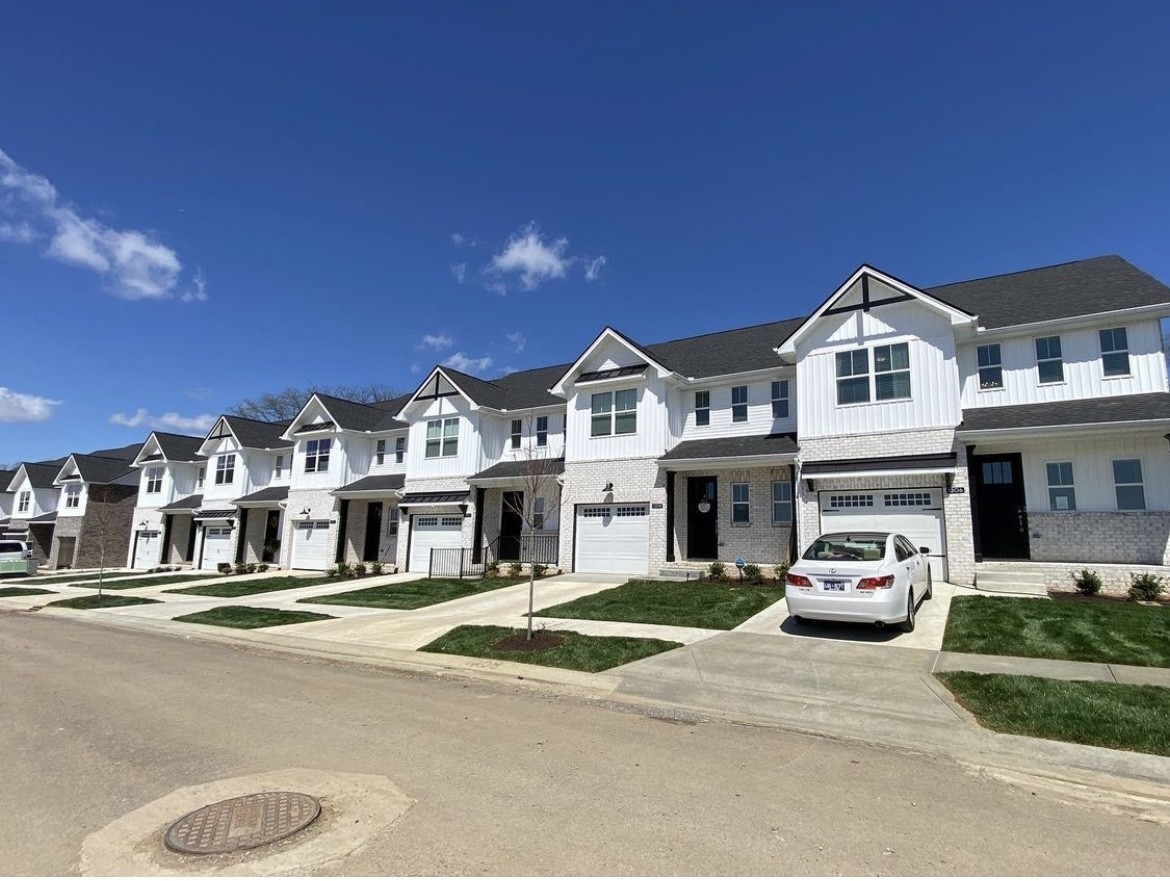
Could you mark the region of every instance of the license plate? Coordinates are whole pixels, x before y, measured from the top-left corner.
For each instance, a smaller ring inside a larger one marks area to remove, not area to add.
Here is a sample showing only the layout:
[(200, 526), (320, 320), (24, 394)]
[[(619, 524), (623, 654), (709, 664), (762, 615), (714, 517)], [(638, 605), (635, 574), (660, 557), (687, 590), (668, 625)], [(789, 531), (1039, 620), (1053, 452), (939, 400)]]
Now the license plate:
[(826, 580), (821, 582), (822, 591), (844, 592), (848, 590), (849, 582), (842, 580)]

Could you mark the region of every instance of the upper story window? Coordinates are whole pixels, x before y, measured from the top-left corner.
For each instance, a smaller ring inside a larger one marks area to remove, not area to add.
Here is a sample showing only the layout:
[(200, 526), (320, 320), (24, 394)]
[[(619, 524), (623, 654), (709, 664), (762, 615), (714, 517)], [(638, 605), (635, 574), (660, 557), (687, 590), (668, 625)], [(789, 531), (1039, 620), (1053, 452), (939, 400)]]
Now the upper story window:
[(869, 349), (859, 349), (848, 352), (837, 352), (836, 357), (837, 399), (838, 405), (870, 402), (869, 357)]
[(235, 454), (224, 454), (218, 456), (216, 460), (216, 468), (214, 482), (217, 485), (229, 484), (234, 482)]
[(991, 389), (1003, 389), (1003, 376), (1000, 344), (996, 343), (978, 346), (977, 351), (979, 386), (980, 390)]
[(1126, 376), (1130, 375), (1129, 355), (1126, 329), (1124, 327), (1099, 331), (1099, 335), (1103, 366), (1105, 376)]
[(1043, 384), (1060, 383), (1064, 380), (1061, 340), (1059, 336), (1035, 338), (1035, 346), (1039, 383)]
[(375, 460), (375, 464), (379, 466), (383, 465), (385, 463), (386, 449), (386, 439), (379, 439), (376, 443)]
[(696, 426), (705, 426), (710, 424), (710, 391), (697, 391), (694, 398), (695, 420)]
[(1120, 459), (1113, 461), (1114, 478), (1117, 507), (1119, 511), (1132, 510), (1145, 510), (1146, 506), (1141, 459)]
[(73, 484), (66, 487), (65, 492), (65, 508), (78, 508), (80, 503), (81, 490), (81, 486), (77, 484)]
[(329, 467), (332, 438), (307, 441), (306, 447), (305, 473), (311, 473), (327, 472)]
[(522, 438), (522, 420), (518, 419), (512, 419), (510, 427), (510, 444), (512, 449), (520, 449)]
[(1048, 462), (1046, 466), (1050, 511), (1076, 511), (1075, 490), (1073, 476), (1073, 466), (1071, 462)]
[(891, 344), (874, 348), (875, 389), (877, 400), (889, 400), (906, 399), (911, 397), (908, 343)]
[(206, 468), (205, 466), (199, 466), (196, 484), (196, 489), (202, 489), (204, 485)]
[(401, 437), (396, 439), (395, 444), (395, 461), (398, 465), (403, 463), (406, 449), (406, 439)]
[(548, 445), (548, 430), (549, 416), (538, 416), (536, 422), (536, 442), (538, 447), (544, 447)]
[(732, 422), (745, 422), (748, 418), (748, 386), (732, 386)]
[(274, 472), (274, 479), (282, 479), (284, 468), (284, 454), (280, 454), (275, 457)]
[(632, 434), (636, 432), (636, 416), (637, 394), (636, 389), (626, 389), (618, 391), (594, 393), (591, 400), (592, 406), (591, 437), (597, 437), (613, 435)]
[(780, 380), (771, 382), (772, 414), (773, 419), (787, 418), (789, 415), (789, 384), (788, 380)]
[(146, 478), (146, 494), (156, 494), (162, 491), (163, 474), (164, 468), (156, 466), (147, 469)]
[(19, 513), (29, 512), (31, 500), (31, 491), (22, 491), (18, 497), (18, 507), (17, 509)]
[(459, 419), (455, 417), (428, 421), (425, 454), (425, 458), (433, 458), (457, 456), (458, 448)]

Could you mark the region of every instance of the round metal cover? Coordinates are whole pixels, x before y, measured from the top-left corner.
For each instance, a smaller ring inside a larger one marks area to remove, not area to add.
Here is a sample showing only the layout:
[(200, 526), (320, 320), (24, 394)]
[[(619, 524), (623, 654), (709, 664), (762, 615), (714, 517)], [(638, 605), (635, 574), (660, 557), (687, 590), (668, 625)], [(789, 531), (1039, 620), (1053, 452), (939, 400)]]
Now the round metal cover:
[(304, 829), (317, 819), (321, 810), (319, 800), (305, 794), (290, 792), (266, 792), (247, 795), (207, 805), (184, 816), (169, 827), (164, 837), (166, 847), (176, 852), (192, 854), (220, 854), (257, 847), (277, 841)]

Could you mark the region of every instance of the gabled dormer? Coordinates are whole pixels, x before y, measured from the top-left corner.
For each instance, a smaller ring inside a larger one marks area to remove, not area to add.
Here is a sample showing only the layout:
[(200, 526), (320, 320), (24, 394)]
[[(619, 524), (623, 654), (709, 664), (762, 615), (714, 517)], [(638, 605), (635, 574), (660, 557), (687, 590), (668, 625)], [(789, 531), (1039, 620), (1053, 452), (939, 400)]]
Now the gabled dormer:
[(203, 506), (207, 507), (212, 500), (225, 501), (240, 497), (274, 483), (288, 483), (288, 469), (293, 445), (282, 437), (290, 423), (284, 422), (269, 423), (231, 415), (224, 415), (218, 418), (198, 448), (198, 455), (207, 457), (206, 471), (202, 486)]
[(204, 441), (201, 437), (174, 434), (163, 432), (152, 432), (134, 457), (131, 464), (139, 473), (139, 507), (156, 508), (197, 493), (200, 473), (206, 474), (206, 458), (198, 452)]
[(469, 476), (480, 470), (481, 460), (480, 411), (484, 406), (501, 405), (504, 399), (504, 392), (493, 384), (441, 366), (436, 366), (396, 414), (396, 418), (410, 425), (407, 443), (407, 472), (412, 480)]

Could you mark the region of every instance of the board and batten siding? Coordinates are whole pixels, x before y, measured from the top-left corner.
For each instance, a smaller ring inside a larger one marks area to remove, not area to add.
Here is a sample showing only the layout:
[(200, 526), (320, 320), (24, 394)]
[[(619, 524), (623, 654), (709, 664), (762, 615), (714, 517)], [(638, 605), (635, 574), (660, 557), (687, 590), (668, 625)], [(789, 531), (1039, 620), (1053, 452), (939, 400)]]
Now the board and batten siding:
[[(582, 462), (636, 459), (661, 456), (670, 445), (670, 436), (665, 383), (655, 375), (649, 375), (643, 378), (638, 377), (576, 388), (568, 403), (566, 426), (565, 454), (567, 461)], [(637, 390), (636, 430), (633, 434), (593, 437), (591, 432), (592, 422), (592, 394), (597, 393), (632, 389)]]
[[(426, 407), (414, 406), (410, 415), (411, 423), (408, 439), (406, 472), (412, 480), (424, 480), (446, 477), (468, 476), (481, 470), (480, 414), (462, 396), (450, 396), (420, 403)], [(452, 418), (459, 418), (459, 429), (457, 455), (449, 457), (425, 458), (427, 425), (428, 420)]]
[[(288, 473), (290, 455), (286, 453), (285, 458), (286, 471), (284, 477), (277, 484), (289, 483), (291, 489), (328, 489), (346, 484), (349, 471), (349, 445), (346, 438), (336, 433), (297, 438), (295, 452), (292, 456), (292, 475)], [(305, 472), (308, 443), (312, 440), (321, 440), (327, 438), (331, 440), (328, 469), (324, 471)]]
[[(721, 437), (746, 436), (761, 436), (770, 434), (795, 432), (797, 424), (797, 379), (795, 369), (778, 369), (775, 375), (762, 379), (724, 380), (710, 384), (697, 383), (684, 389), (674, 390), (670, 394), (673, 440), (680, 441)], [(773, 419), (771, 389), (772, 381), (788, 381), (789, 417)], [(732, 387), (748, 386), (747, 421), (734, 423), (732, 409)], [(709, 391), (710, 399), (710, 421), (707, 426), (696, 425), (695, 406), (696, 392)], [(681, 421), (681, 431), (673, 426)]]

